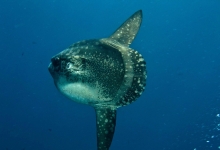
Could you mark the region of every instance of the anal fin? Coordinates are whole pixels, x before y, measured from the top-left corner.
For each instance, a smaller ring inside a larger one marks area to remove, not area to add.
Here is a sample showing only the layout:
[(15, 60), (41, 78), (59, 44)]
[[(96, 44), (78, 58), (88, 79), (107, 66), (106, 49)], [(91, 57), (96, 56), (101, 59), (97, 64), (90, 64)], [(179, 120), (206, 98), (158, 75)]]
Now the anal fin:
[(109, 150), (109, 148), (111, 144), (113, 137), (115, 129), (116, 121), (116, 108), (108, 107), (109, 106), (100, 107), (100, 106), (95, 108), (96, 113), (96, 117), (97, 135), (97, 144), (98, 150)]

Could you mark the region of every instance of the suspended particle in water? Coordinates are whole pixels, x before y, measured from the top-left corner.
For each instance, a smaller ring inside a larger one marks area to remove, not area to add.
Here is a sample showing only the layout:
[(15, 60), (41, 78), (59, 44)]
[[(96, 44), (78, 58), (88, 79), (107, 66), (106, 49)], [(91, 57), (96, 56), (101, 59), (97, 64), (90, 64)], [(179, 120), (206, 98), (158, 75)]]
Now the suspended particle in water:
[(220, 123), (219, 123), (216, 128), (219, 132), (220, 130)]

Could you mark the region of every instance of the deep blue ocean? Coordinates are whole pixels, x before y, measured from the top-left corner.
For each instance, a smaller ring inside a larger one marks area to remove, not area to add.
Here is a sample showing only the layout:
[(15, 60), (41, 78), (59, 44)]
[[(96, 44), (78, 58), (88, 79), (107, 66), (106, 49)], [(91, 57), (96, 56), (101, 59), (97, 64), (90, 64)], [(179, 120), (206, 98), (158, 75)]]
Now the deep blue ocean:
[(138, 34), (131, 47), (140, 52), (146, 60), (148, 74), (146, 90), (138, 100), (130, 105), (118, 109), (117, 116), (117, 124), (111, 150), (220, 150), (220, 0), (180, 0), (176, 1), (166, 0), (94, 0), (90, 1), (82, 0), (37, 0), (33, 1), (27, 0), (0, 0), (0, 6), (0, 128), (0, 150), (96, 150), (96, 132), (95, 113), (92, 107), (76, 103), (63, 96), (55, 87), (52, 78), (47, 69), (52, 56), (58, 53), (73, 43), (87, 39), (97, 39), (110, 36), (126, 19), (139, 9), (143, 9), (143, 22)]

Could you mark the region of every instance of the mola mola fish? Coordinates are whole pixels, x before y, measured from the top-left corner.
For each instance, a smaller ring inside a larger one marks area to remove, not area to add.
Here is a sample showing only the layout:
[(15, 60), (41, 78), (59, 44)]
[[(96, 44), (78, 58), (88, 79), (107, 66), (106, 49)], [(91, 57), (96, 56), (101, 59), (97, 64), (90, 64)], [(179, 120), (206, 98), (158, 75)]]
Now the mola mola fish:
[(116, 110), (120, 107), (128, 105), (135, 101), (143, 92), (145, 88), (147, 75), (146, 66), (146, 62), (140, 53), (129, 47), (136, 35), (140, 27), (142, 20), (142, 12), (140, 9), (130, 17), (108, 38), (85, 40), (72, 44), (71, 46), (52, 57), (48, 69), (54, 80), (55, 85), (60, 92), (73, 101), (89, 105), (95, 109), (96, 115), (97, 137), (97, 150), (109, 150), (114, 134), (116, 123)]

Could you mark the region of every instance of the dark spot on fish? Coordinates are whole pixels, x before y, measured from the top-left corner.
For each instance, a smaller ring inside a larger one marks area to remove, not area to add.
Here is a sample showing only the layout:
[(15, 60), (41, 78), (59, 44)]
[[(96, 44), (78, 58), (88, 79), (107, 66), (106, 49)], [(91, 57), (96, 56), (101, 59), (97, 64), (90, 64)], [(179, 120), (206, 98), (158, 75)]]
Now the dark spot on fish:
[(37, 44), (34, 40), (32, 43), (33, 44)]
[(24, 52), (22, 52), (22, 57), (24, 54)]
[(53, 130), (51, 129), (47, 129), (51, 132)]

